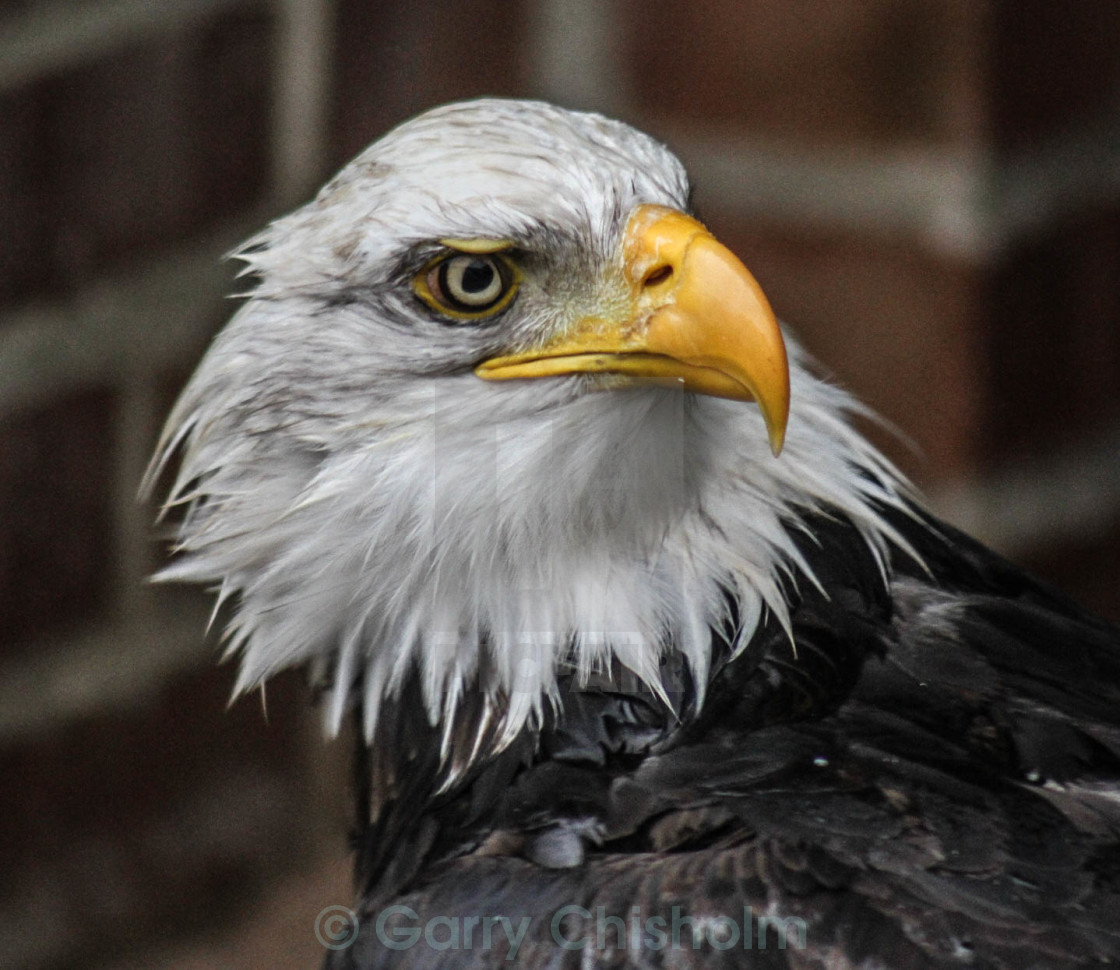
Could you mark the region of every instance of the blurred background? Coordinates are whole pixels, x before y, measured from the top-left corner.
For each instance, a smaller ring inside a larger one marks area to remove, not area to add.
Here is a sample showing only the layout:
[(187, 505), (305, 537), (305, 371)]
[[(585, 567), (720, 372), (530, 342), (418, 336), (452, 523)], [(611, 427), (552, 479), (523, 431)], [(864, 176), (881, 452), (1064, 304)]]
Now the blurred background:
[(144, 584), (163, 552), (135, 490), (162, 418), (210, 337), (231, 312), (232, 267), (220, 257), (267, 220), (306, 199), (324, 177), (393, 124), (436, 103), (483, 94), (541, 97), (618, 116), (668, 141), (694, 172), (701, 215), (740, 255), (822, 363), (912, 440), (872, 432), (929, 493), (936, 509), (1115, 620), (1120, 619), (1120, 4), (1109, 0), (762, 0), (49, 0), (0, 0), (0, 873), (0, 966), (13, 967), (313, 968), (324, 956), (313, 930), (321, 908), (351, 901), (345, 843), (347, 742), (326, 743), (298, 677), (227, 709), (232, 668), (216, 666), (217, 645), (203, 636), (208, 606), (204, 595)]

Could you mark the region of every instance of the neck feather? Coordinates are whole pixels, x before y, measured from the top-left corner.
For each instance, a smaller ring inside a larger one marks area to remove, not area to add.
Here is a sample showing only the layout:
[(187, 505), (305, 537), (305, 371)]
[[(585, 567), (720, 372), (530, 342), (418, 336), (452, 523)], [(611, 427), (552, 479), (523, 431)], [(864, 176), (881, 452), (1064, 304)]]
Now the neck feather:
[[(285, 667), (310, 663), (330, 672), (329, 729), (336, 732), (351, 702), (361, 700), (367, 741), (374, 743), (384, 700), (398, 695), (406, 678), (418, 675), (429, 721), (442, 729), (449, 782), (471, 763), (539, 722), (557, 695), (558, 676), (573, 672), (578, 683), (622, 666), (654, 693), (662, 693), (660, 664), (670, 653), (683, 656), (701, 693), (709, 672), (712, 632), (728, 620), (728, 593), (737, 605), (739, 648), (749, 641), (767, 609), (789, 626), (780, 580), (815, 581), (790, 536), (805, 512), (828, 510), (851, 519), (885, 569), (890, 543), (905, 546), (876, 509), (905, 504), (909, 489), (888, 462), (849, 425), (852, 399), (800, 367), (795, 349), (793, 408), (783, 456), (771, 457), (762, 420), (753, 407), (661, 390), (584, 394), (546, 411), (526, 409), (510, 420), (482, 421), (471, 407), (441, 408), (432, 398), (410, 402), (410, 413), (332, 451), (284, 447), (264, 459), (232, 422), (215, 420), (207, 395), (188, 396), (171, 422), (167, 451), (181, 445), (185, 458), (171, 501), (187, 506), (179, 537), (183, 555), (160, 578), (220, 583), (222, 597), (239, 594), (227, 631), (228, 649), (241, 657), (238, 691), (251, 690)], [(454, 729), (467, 692), (482, 692), (478, 729), (465, 735)]]

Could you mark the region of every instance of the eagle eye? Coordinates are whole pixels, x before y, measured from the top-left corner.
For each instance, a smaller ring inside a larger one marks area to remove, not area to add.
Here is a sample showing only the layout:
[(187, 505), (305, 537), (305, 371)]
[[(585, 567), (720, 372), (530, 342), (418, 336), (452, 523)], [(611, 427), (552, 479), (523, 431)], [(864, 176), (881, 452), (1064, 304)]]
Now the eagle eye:
[(508, 259), (499, 254), (484, 254), (453, 252), (429, 264), (414, 280), (413, 289), (424, 301), (442, 314), (461, 319), (470, 319), (493, 314), (507, 306), (516, 292), (518, 279), (513, 266)]

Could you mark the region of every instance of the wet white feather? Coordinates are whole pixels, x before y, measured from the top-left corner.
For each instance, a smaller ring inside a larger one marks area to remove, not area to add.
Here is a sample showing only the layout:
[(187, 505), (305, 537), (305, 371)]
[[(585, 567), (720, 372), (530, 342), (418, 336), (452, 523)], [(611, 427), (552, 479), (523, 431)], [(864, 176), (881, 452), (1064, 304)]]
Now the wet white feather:
[[(744, 644), (767, 610), (788, 623), (781, 575), (807, 574), (790, 534), (805, 511), (832, 507), (851, 517), (883, 561), (891, 535), (873, 505), (900, 503), (905, 487), (889, 464), (849, 424), (853, 401), (810, 373), (792, 346), (792, 411), (782, 457), (772, 457), (761, 417), (754, 406), (657, 389), (595, 391), (582, 377), (496, 384), (477, 379), (468, 367), (488, 342), (522, 343), (606, 298), (626, 215), (641, 202), (685, 207), (688, 188), (682, 167), (661, 145), (622, 124), (535, 103), (485, 101), (439, 109), (396, 130), (353, 162), (311, 203), (262, 232), (242, 254), (260, 284), (210, 349), (169, 420), (152, 474), (178, 449), (182, 464), (169, 501), (184, 507), (176, 560), (161, 578), (214, 584), (240, 596), (226, 631), (229, 649), (240, 657), (239, 690), (251, 689), (286, 667), (327, 660), (334, 670), (334, 695), (325, 710), (336, 731), (355, 693), (365, 702), (365, 735), (374, 740), (381, 702), (416, 668), (432, 724), (443, 723), (444, 756), (452, 757), (450, 728), (466, 690), (487, 691), (486, 717), (500, 717), (499, 746), (542, 716), (567, 663), (584, 678), (620, 663), (657, 692), (662, 654), (679, 650), (702, 685), (709, 669), (709, 630), (725, 618), (724, 588), (738, 596)], [(401, 253), (428, 240), (472, 236), (557, 241), (552, 272), (530, 281), (493, 333), (423, 319), (394, 274)]]

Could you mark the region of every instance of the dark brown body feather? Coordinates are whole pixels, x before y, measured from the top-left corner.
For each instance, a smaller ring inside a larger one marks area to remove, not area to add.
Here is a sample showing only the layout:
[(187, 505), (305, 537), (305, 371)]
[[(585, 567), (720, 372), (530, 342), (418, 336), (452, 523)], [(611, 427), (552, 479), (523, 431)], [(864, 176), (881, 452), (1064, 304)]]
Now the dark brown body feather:
[[(926, 568), (899, 553), (888, 586), (858, 533), (844, 522), (817, 516), (797, 540), (821, 584), (790, 583), (795, 648), (776, 623), (765, 623), (738, 657), (729, 658), (734, 629), (713, 631), (717, 659), (703, 705), (681, 669), (667, 663), (663, 677), (677, 715), (650, 694), (615, 684), (564, 692), (557, 717), (540, 736), (525, 736), (449, 792), (437, 795), (438, 737), (406, 690), (394, 713), (396, 737), (379, 736), (379, 752), (361, 754), (360, 788), (391, 795), (372, 824), (367, 797), (360, 812), (358, 939), (327, 958), (331, 970), (383, 967), (608, 967), (1065, 968), (1120, 962), (1120, 634), (962, 535), (936, 523), (898, 517), (894, 523), (922, 555)], [(501, 916), (527, 928), (515, 947), (492, 918)], [(399, 947), (438, 916), (430, 937)], [(465, 918), (491, 919), (489, 939)]]

